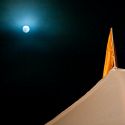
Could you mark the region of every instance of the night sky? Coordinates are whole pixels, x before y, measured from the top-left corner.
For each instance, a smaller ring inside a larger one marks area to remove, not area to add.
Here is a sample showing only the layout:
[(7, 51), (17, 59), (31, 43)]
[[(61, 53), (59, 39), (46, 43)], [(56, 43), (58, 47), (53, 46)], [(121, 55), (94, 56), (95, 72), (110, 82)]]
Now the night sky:
[[(105, 52), (109, 31), (111, 26), (113, 27), (114, 39), (117, 53), (118, 65), (121, 68), (125, 68), (125, 9), (120, 2), (111, 2), (107, 1), (103, 2), (78, 0), (77, 1), (69, 0), (0, 0), (0, 71), (1, 75), (0, 82), (0, 93), (2, 106), (0, 107), (2, 116), (0, 122), (4, 121), (4, 123), (8, 122), (11, 124), (23, 124), (42, 125), (50, 120), (81, 97), (97, 83), (102, 77), (103, 68), (105, 56)], [(24, 25), (30, 25), (30, 32), (26, 34), (21, 30)]]

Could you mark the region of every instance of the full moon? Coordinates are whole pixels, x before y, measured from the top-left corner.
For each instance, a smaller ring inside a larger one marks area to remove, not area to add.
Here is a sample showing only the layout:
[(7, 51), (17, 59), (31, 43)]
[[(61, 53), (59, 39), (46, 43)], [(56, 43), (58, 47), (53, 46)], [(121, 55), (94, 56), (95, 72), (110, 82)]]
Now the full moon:
[(28, 25), (24, 25), (23, 28), (22, 28), (24, 33), (28, 33), (30, 31), (30, 27)]

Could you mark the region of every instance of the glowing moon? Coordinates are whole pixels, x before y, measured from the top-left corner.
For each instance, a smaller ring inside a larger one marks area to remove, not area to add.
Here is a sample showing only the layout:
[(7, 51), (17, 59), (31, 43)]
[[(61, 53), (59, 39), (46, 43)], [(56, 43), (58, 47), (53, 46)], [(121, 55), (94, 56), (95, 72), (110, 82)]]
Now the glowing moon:
[(28, 33), (30, 31), (30, 27), (28, 25), (24, 25), (26, 26), (23, 26), (23, 31), (24, 33)]

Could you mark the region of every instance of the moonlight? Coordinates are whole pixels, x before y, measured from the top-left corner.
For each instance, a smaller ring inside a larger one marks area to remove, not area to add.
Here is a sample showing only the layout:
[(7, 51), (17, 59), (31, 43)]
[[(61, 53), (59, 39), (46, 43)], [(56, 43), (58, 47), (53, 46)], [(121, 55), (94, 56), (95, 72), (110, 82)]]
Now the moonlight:
[(22, 29), (24, 33), (28, 33), (30, 31), (30, 27), (28, 25), (24, 25)]

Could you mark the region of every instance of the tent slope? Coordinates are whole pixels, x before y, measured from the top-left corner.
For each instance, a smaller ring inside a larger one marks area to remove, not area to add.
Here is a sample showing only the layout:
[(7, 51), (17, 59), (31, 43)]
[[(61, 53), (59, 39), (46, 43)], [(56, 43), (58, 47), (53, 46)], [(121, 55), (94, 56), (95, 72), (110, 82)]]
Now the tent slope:
[(45, 125), (125, 125), (125, 70), (123, 69), (112, 69), (107, 76), (98, 82), (93, 88), (77, 101), (68, 108), (65, 110), (52, 120)]

